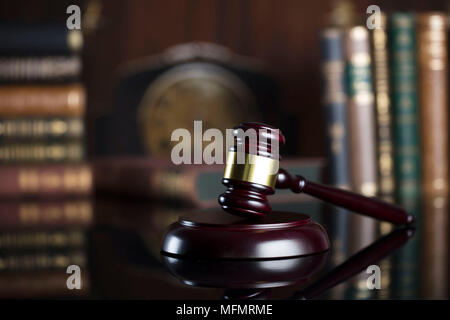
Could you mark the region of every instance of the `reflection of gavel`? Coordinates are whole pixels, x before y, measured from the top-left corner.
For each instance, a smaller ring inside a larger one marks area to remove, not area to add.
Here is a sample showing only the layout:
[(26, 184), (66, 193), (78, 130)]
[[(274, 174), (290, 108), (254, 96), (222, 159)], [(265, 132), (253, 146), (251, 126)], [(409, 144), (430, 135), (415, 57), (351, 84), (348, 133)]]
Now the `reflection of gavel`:
[[(265, 298), (272, 288), (295, 285), (303, 286), (324, 267), (327, 257), (327, 251), (322, 253), (296, 257), (277, 259), (187, 259), (180, 257), (162, 255), (163, 262), (173, 275), (184, 283), (192, 286), (209, 287), (226, 288), (225, 299), (258, 299)], [(320, 295), (337, 285), (346, 281), (388, 256), (404, 245), (414, 234), (414, 228), (399, 228), (353, 255), (340, 265), (332, 269), (324, 276), (311, 283), (300, 291), (295, 292), (291, 299), (311, 299)]]
[[(311, 182), (300, 176), (293, 176), (283, 169), (278, 169), (279, 158), (277, 150), (273, 150), (274, 146), (284, 146), (285, 139), (281, 132), (274, 127), (258, 123), (243, 123), (236, 127), (233, 133), (235, 137), (235, 144), (230, 148), (224, 175), (222, 182), (228, 188), (219, 198), (219, 202), (223, 209), (233, 214), (251, 217), (260, 216), (270, 213), (271, 208), (266, 195), (274, 194), (276, 188), (284, 189), (288, 188), (297, 193), (302, 192), (330, 203), (367, 216), (397, 224), (410, 224), (414, 223), (414, 217), (403, 209), (397, 206), (383, 202), (377, 199), (367, 197), (351, 192)], [(256, 133), (257, 140), (253, 142), (238, 134), (253, 129)], [(242, 149), (245, 153), (243, 163), (238, 163), (238, 152)]]
[(413, 236), (415, 231), (413, 227), (397, 229), (365, 248), (353, 255), (340, 265), (333, 269), (326, 275), (302, 290), (295, 293), (292, 299), (310, 299), (320, 295), (324, 292), (345, 281), (366, 269), (369, 266), (377, 263), (384, 258), (388, 256), (401, 247)]

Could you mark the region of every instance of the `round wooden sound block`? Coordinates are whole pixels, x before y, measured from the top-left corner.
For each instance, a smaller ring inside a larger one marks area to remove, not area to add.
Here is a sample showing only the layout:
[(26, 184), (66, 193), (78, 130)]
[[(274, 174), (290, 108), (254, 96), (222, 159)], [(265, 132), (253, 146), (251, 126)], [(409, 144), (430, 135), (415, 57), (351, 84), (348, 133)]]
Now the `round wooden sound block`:
[(312, 221), (310, 217), (304, 214), (288, 212), (273, 212), (260, 218), (250, 219), (232, 215), (219, 208), (211, 210), (196, 211), (179, 219), (180, 220), (170, 226), (164, 238), (161, 253), (165, 255), (181, 257), (216, 259), (276, 259), (309, 255), (323, 252), (329, 249), (329, 240), (326, 232), (322, 226)]

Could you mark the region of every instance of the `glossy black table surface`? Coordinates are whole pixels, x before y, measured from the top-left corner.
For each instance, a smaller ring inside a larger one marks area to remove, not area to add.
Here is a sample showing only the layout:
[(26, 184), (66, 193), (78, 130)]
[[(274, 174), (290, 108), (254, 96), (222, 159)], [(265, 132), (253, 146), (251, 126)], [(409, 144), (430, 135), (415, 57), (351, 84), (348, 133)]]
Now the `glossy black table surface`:
[(349, 228), (346, 234), (340, 234), (333, 224), (333, 217), (343, 212), (314, 201), (294, 203), (276, 208), (310, 215), (315, 221), (324, 225), (330, 236), (331, 250), (319, 254), (281, 259), (242, 260), (224, 259), (211, 260), (198, 258), (187, 259), (160, 254), (161, 242), (169, 225), (191, 209), (168, 204), (163, 205), (135, 199), (92, 198), (42, 202), (0, 202), (0, 298), (143, 299), (438, 299), (448, 299), (449, 276), (448, 251), (448, 212), (446, 199), (430, 199), (411, 209), (419, 217), (415, 228), (405, 229), (378, 223), (376, 237), (363, 244), (353, 243), (344, 250), (342, 243), (354, 229)]

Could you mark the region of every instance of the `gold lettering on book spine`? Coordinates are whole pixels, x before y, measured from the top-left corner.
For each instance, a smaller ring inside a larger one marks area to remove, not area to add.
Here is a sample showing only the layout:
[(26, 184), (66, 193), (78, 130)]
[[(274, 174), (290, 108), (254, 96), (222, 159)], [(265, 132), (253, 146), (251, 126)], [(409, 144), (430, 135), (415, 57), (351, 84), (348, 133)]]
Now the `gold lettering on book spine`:
[(344, 85), (341, 79), (342, 75), (344, 72), (345, 66), (343, 62), (339, 61), (331, 61), (323, 64), (322, 67), (322, 71), (325, 76), (323, 77), (326, 82), (324, 87), (328, 88), (325, 91), (324, 103), (328, 104), (335, 103), (344, 103), (346, 100), (346, 94), (345, 90)]
[(61, 172), (57, 171), (45, 170), (41, 171), (37, 169), (23, 169), (19, 171), (18, 180), (18, 184), (21, 191), (28, 192), (36, 192), (41, 189), (50, 190), (57, 190), (62, 189), (68, 191), (75, 191), (82, 192), (90, 190), (92, 185), (92, 175), (91, 170), (87, 167), (83, 168), (71, 169), (66, 169)]
[(420, 113), (422, 141), (422, 171), (423, 189), (426, 194), (441, 195), (448, 195), (448, 105), (447, 38), (447, 15), (436, 13), (426, 14), (419, 14), (417, 35), (418, 41), (418, 57), (420, 92)]
[(392, 132), (391, 103), (389, 93), (388, 51), (387, 48), (388, 38), (386, 28), (386, 17), (383, 13), (381, 16), (381, 27), (373, 30), (372, 36), (374, 63), (374, 84), (377, 122), (378, 126), (378, 175), (381, 195), (387, 200), (393, 200), (394, 184), (394, 164), (393, 159)]

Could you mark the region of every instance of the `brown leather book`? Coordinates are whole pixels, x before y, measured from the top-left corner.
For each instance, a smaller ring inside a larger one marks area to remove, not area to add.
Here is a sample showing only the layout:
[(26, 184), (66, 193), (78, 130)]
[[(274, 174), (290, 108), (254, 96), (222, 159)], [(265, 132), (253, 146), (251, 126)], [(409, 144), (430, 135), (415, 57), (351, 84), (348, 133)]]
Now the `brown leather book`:
[(39, 57), (31, 56), (32, 57), (27, 56), (23, 57), (19, 56), (7, 57), (0, 57), (0, 82), (23, 82), (46, 81), (57, 81), (72, 80), (77, 78), (81, 72), (82, 63), (81, 62), (81, 57), (76, 55), (72, 56), (61, 56), (43, 56)]
[(87, 226), (91, 224), (93, 219), (93, 205), (89, 199), (70, 199), (66, 200), (32, 201), (0, 201), (0, 230), (35, 228), (51, 228), (69, 226)]
[[(348, 101), (349, 105), (348, 116), (350, 139), (350, 166), (352, 186), (353, 190), (366, 196), (376, 196), (377, 190), (376, 126), (374, 92), (373, 94), (369, 33), (366, 27), (358, 26), (347, 29), (346, 35), (346, 46), (348, 78)], [(350, 216), (350, 234), (349, 251), (355, 252), (373, 242), (376, 237), (377, 229), (377, 223), (374, 219), (355, 214)]]
[(447, 79), (448, 75), (447, 62), (447, 15), (440, 13), (423, 13), (417, 15), (417, 42), (419, 85), (419, 98), (422, 157), (422, 187), (425, 194), (447, 195), (448, 191), (448, 106)]
[(21, 197), (40, 198), (55, 197), (78, 196), (85, 196), (90, 194), (92, 190), (92, 174), (90, 166), (85, 164), (46, 164), (44, 165), (31, 165), (27, 166), (7, 165), (0, 166), (0, 198), (17, 198)]
[(46, 143), (41, 142), (25, 143), (14, 142), (0, 143), (0, 163), (32, 163), (55, 162), (79, 162), (84, 160), (85, 148), (81, 140), (75, 141), (56, 142)]
[(20, 250), (32, 250), (36, 249), (43, 250), (73, 248), (77, 248), (84, 247), (88, 241), (88, 236), (86, 230), (83, 228), (64, 228), (60, 229), (50, 229), (44, 230), (40, 229), (32, 230), (11, 230), (0, 232), (0, 249), (13, 251)]
[(21, 118), (14, 117), (10, 118), (0, 118), (0, 141), (27, 141), (50, 140), (50, 141), (66, 139), (82, 139), (85, 135), (85, 127), (83, 117), (73, 117), (69, 118), (65, 117), (51, 118), (46, 117), (40, 118)]
[(0, 86), (0, 116), (83, 116), (85, 109), (85, 92), (84, 87), (80, 84), (71, 84), (69, 85), (45, 85), (39, 86), (35, 85), (19, 86)]

